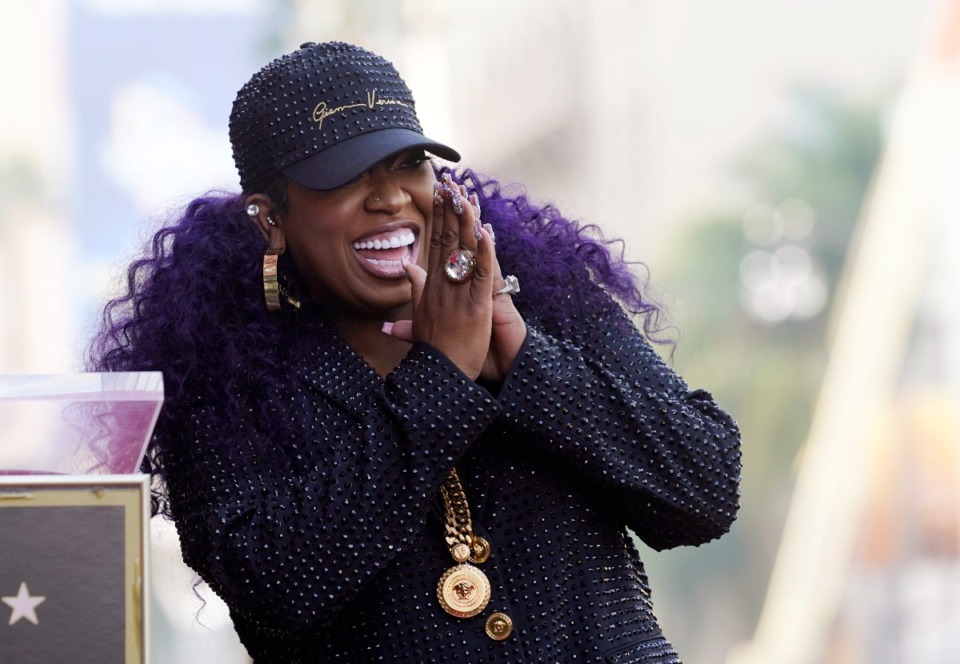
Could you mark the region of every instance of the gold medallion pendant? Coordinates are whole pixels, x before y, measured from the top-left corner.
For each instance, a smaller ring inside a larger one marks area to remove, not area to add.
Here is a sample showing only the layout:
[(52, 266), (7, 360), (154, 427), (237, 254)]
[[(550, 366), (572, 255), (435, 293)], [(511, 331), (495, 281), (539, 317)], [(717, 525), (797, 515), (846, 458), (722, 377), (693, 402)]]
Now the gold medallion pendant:
[(491, 554), (491, 547), (488, 541), (484, 538), (478, 535), (474, 535), (470, 547), (470, 555), (469, 560), (474, 563), (481, 564), (487, 561)]
[(449, 614), (459, 618), (468, 618), (478, 614), (487, 606), (491, 596), (491, 587), (488, 579), (482, 571), (468, 563), (462, 563), (450, 568), (440, 578), (437, 589), (438, 599), (443, 609)]

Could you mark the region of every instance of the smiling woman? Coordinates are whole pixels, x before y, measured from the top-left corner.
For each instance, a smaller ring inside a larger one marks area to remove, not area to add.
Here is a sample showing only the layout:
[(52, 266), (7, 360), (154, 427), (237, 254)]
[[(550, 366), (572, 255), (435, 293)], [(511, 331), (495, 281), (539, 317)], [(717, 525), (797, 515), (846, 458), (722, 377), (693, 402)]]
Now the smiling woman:
[(128, 293), (108, 303), (88, 364), (98, 370), (161, 370), (168, 394), (149, 449), (147, 468), (156, 477), (155, 510), (175, 519), (185, 559), (227, 603), (241, 640), (257, 662), (680, 662), (653, 615), (650, 586), (626, 528), (657, 549), (706, 542), (729, 529), (738, 507), (739, 437), (736, 425), (703, 390), (692, 390), (662, 362), (632, 318), (655, 339), (659, 314), (627, 265), (595, 230), (566, 220), (554, 207), (538, 207), (468, 170), (453, 172), (427, 155), (458, 161), (457, 151), (423, 136), (410, 92), (390, 63), (354, 45), (310, 43), (264, 67), (238, 93), (231, 118), (231, 139), (243, 193), (197, 198), (174, 223), (156, 233), (147, 254), (129, 267)]
[[(424, 262), (426, 242), (420, 240), (429, 237), (433, 206), (434, 173), (422, 150), (405, 151), (381, 161), (349, 183), (331, 191), (313, 190), (291, 181), (288, 186), (288, 203), (282, 222), (262, 229), (268, 240), (271, 234), (282, 234), (290, 249), (295, 264), (311, 296), (319, 300), (337, 300), (344, 305), (352, 301), (351, 292), (359, 288), (373, 291), (381, 301), (369, 304), (378, 312), (384, 309), (383, 297), (391, 296), (397, 299), (396, 308), (409, 303), (409, 287), (404, 269), (406, 264)], [(266, 212), (271, 208), (264, 196), (255, 194), (248, 198)]]

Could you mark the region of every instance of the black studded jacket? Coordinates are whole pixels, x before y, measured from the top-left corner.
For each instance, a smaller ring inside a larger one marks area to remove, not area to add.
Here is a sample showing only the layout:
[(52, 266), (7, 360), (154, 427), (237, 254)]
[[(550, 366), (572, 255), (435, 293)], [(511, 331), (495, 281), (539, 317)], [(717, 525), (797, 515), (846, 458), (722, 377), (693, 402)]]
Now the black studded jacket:
[[(739, 434), (734, 421), (702, 390), (691, 391), (660, 359), (614, 304), (607, 311), (545, 330), (531, 312), (524, 312), (530, 333), (504, 384), (490, 390), (468, 379), (436, 349), (421, 343), (383, 380), (319, 317), (307, 317), (289, 368), (288, 390), (275, 396), (277, 407), (289, 414), (296, 434), (275, 443), (286, 447), (291, 463), (281, 472), (261, 462), (256, 443), (271, 435), (252, 421), (226, 431), (217, 404), (199, 404), (177, 430), (190, 452), (170, 469), (168, 487), (185, 559), (227, 603), (241, 639), (256, 663), (596, 662), (601, 663), (673, 663), (681, 661), (656, 624), (645, 571), (626, 528), (655, 549), (704, 543), (727, 532), (738, 508)], [(437, 581), (454, 562), (447, 546), (438, 489), (452, 466), (456, 467), (470, 507), (474, 532), (490, 541), (492, 556), (478, 567), (490, 578), (491, 598), (485, 610), (472, 618), (456, 618), (440, 608)], [(493, 640), (484, 628), (495, 611), (510, 617), (513, 629), (504, 640)], [(225, 443), (244, 453), (229, 462), (210, 450)]]

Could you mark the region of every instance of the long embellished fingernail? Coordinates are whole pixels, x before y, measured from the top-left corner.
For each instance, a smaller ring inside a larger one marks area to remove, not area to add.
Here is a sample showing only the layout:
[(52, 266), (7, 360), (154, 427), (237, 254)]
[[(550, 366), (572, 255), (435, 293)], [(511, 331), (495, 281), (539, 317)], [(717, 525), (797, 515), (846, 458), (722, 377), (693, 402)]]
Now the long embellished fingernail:
[(458, 189), (452, 186), (448, 191), (453, 209), (458, 216), (462, 215), (464, 213), (463, 200), (461, 195)]
[(433, 190), (433, 202), (435, 206), (443, 206), (443, 185), (439, 182), (435, 182)]
[(496, 239), (494, 229), (490, 223), (484, 223), (483, 226), (488, 232), (494, 244), (496, 243)]
[(459, 191), (459, 186), (454, 183), (449, 173), (444, 172), (442, 176), (442, 187), (447, 196), (450, 200), (455, 213), (458, 215), (463, 215), (463, 205), (462, 198)]
[(453, 189), (454, 189), (451, 177), (450, 177), (449, 173), (445, 172), (441, 175), (441, 187), (444, 192), (448, 193), (452, 193)]
[(458, 216), (464, 213), (463, 201), (461, 196), (459, 192), (455, 189), (450, 189), (450, 197), (452, 206), (455, 212)]
[(468, 197), (469, 202), (473, 208), (475, 218), (474, 223), (475, 238), (478, 242), (482, 239), (480, 208), (477, 196), (475, 193), (470, 193)]

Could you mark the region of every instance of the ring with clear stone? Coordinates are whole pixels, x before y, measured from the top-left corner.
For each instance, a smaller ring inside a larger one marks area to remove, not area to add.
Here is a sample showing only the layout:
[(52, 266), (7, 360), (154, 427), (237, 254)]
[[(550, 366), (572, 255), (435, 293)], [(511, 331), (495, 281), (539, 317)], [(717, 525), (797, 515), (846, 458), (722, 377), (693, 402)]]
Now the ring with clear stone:
[(505, 286), (496, 292), (495, 295), (500, 295), (505, 294), (512, 295), (520, 292), (519, 282), (516, 276), (512, 275), (506, 275), (504, 278)]
[(476, 257), (473, 251), (468, 249), (458, 248), (450, 253), (445, 265), (445, 272), (447, 277), (452, 281), (458, 283), (462, 283), (471, 278), (476, 267)]

